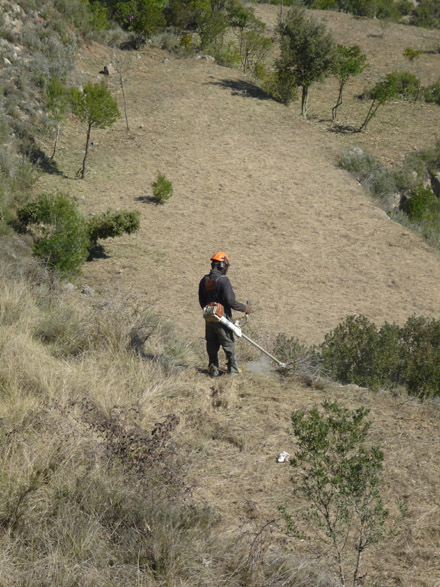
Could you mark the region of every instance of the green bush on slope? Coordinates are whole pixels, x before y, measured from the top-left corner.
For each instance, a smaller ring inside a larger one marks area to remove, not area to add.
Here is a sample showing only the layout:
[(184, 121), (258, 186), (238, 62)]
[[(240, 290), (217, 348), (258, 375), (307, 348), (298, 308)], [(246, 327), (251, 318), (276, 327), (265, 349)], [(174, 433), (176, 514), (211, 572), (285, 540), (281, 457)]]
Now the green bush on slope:
[(30, 202), (18, 210), (17, 215), (19, 222), (25, 227), (31, 227), (34, 243), (34, 254), (44, 260), (50, 269), (56, 269), (66, 274), (73, 274), (78, 272), (82, 264), (86, 261), (90, 249), (97, 244), (98, 239), (120, 236), (138, 230), (140, 224), (139, 213), (134, 211), (122, 211), (116, 212), (109, 210), (105, 214), (92, 216), (89, 220), (85, 219), (73, 199), (65, 194), (42, 194), (35, 200)]

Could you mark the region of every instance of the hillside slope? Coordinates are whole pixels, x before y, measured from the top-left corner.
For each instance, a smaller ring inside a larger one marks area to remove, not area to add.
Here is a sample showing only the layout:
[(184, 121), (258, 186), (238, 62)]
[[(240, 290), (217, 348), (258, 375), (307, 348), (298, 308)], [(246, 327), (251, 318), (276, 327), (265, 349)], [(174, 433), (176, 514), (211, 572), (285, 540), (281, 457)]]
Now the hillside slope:
[[(37, 187), (38, 191), (62, 189), (76, 196), (87, 214), (113, 207), (134, 208), (141, 212), (141, 232), (105, 244), (103, 256), (85, 265), (80, 282), (94, 287), (97, 299), (119, 298), (147, 308), (172, 319), (177, 335), (198, 342), (195, 366), (140, 394), (145, 427), (173, 412), (181, 417), (176, 436), (196, 504), (208, 504), (219, 517), (217, 535), (225, 537), (225, 550), (239, 538), (247, 544), (276, 513), (278, 505), (291, 497), (290, 467), (275, 463), (279, 450), (294, 451), (294, 440), (286, 432), (291, 411), (332, 397), (348, 407), (364, 405), (372, 409), (372, 438), (383, 445), (385, 454), (386, 501), (391, 513), (391, 531), (384, 546), (365, 556), (371, 585), (431, 586), (440, 584), (439, 546), (438, 467), (439, 458), (438, 405), (349, 386), (330, 385), (323, 390), (305, 388), (284, 378), (249, 375), (230, 382), (225, 376), (213, 382), (198, 372), (206, 366), (202, 321), (197, 301), (197, 282), (208, 268), (210, 254), (220, 247), (231, 255), (230, 275), (239, 300), (251, 299), (257, 309), (249, 327), (254, 338), (268, 345), (280, 331), (314, 344), (349, 313), (363, 313), (378, 323), (388, 320), (402, 323), (412, 314), (440, 317), (440, 257), (413, 234), (388, 219), (351, 176), (334, 165), (339, 151), (352, 143), (392, 159), (426, 143), (440, 115), (433, 107), (400, 105), (383, 113), (383, 121), (363, 136), (329, 133), (328, 85), (319, 86), (311, 96), (311, 122), (301, 120), (295, 104), (289, 109), (264, 98), (239, 73), (202, 60), (177, 60), (160, 51), (147, 49), (125, 57), (132, 65), (125, 79), (131, 131), (127, 132), (122, 118), (111, 130), (94, 132), (90, 176), (84, 181), (75, 179), (85, 140), (85, 128), (72, 120), (64, 129), (57, 164), (65, 176), (42, 176)], [(310, 585), (310, 568), (319, 567), (320, 553), (298, 540), (290, 540), (268, 525), (262, 550), (276, 557), (279, 548), (289, 550), (306, 568), (306, 579), (295, 584)], [(76, 75), (78, 81), (101, 79), (100, 70), (111, 58), (109, 50), (95, 46), (85, 47)], [(174, 196), (165, 206), (157, 206), (150, 201), (151, 185), (159, 170), (174, 182)], [(205, 584), (222, 585), (213, 560), (203, 560), (203, 572), (212, 579)], [(108, 409), (120, 392), (105, 380), (111, 392), (101, 400)], [(434, 42), (439, 34), (410, 29), (409, 33)], [(107, 79), (123, 106), (117, 78)], [(336, 15), (349, 31), (353, 21), (348, 15)], [(397, 38), (386, 34), (383, 40), (389, 52)], [(348, 116), (358, 116), (364, 105), (356, 105)], [(264, 11), (276, 16), (276, 9), (264, 7)], [(407, 125), (395, 126), (407, 114)], [(241, 358), (248, 352), (240, 342)], [(376, 46), (377, 37), (364, 37)], [(221, 552), (224, 559), (235, 553)], [(365, 76), (356, 87), (366, 84)]]
[[(283, 330), (308, 343), (322, 341), (324, 334), (350, 313), (363, 313), (379, 324), (385, 320), (402, 322), (411, 314), (440, 315), (439, 256), (414, 235), (386, 217), (351, 176), (334, 165), (337, 156), (345, 146), (378, 140), (379, 120), (366, 135), (337, 135), (299, 117), (297, 103), (290, 110), (254, 91), (240, 73), (202, 60), (176, 60), (161, 52), (146, 49), (141, 55), (131, 56), (131, 68), (126, 76), (130, 133), (122, 118), (110, 131), (95, 131), (90, 175), (84, 182), (73, 179), (81, 161), (86, 129), (73, 122), (65, 128), (61, 143), (65, 150), (58, 158), (59, 167), (68, 177), (44, 176), (37, 189), (60, 188), (84, 199), (82, 206), (89, 213), (110, 207), (135, 208), (141, 212), (141, 232), (106, 245), (107, 258), (89, 263), (84, 270), (85, 280), (98, 291), (117, 290), (171, 317), (180, 329), (200, 338), (203, 329), (196, 297), (197, 283), (209, 266), (209, 258), (216, 249), (226, 250), (231, 258), (230, 276), (240, 300), (250, 299), (257, 309), (254, 321), (260, 331), (274, 335)], [(85, 48), (78, 78), (95, 80), (110, 57), (100, 48)], [(148, 201), (158, 170), (164, 173), (174, 184), (174, 197), (164, 206), (156, 206)], [(433, 115), (440, 119), (440, 108), (427, 113), (427, 131), (432, 139)], [(402, 153), (412, 149), (407, 136), (402, 136)], [(121, 99), (118, 80), (114, 77), (108, 82)], [(402, 117), (407, 105), (396, 106), (393, 116)], [(384, 116), (390, 116), (391, 106)]]

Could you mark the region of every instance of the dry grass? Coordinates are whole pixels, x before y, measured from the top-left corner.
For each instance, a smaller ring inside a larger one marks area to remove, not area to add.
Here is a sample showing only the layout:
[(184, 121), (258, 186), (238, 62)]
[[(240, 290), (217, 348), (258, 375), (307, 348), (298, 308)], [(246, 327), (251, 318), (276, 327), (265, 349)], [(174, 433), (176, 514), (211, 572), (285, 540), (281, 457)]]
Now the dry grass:
[[(105, 256), (88, 263), (72, 294), (51, 293), (51, 308), (24, 284), (2, 283), (0, 345), (1, 426), (5, 475), (0, 481), (3, 498), (0, 583), (6, 585), (179, 585), (192, 586), (334, 585), (328, 555), (315, 543), (287, 537), (278, 519), (277, 505), (292, 501), (289, 465), (275, 462), (280, 450), (295, 451), (295, 442), (289, 432), (290, 414), (331, 397), (347, 407), (370, 407), (373, 439), (383, 447), (386, 461), (384, 498), (390, 510), (389, 535), (383, 544), (366, 554), (367, 585), (440, 586), (439, 405), (435, 402), (420, 403), (405, 396), (327, 384), (321, 389), (306, 388), (269, 370), (233, 379), (206, 379), (203, 327), (195, 293), (213, 249), (227, 249), (232, 259), (230, 275), (240, 301), (250, 297), (257, 309), (246, 332), (269, 349), (280, 331), (307, 344), (317, 342), (348, 313), (363, 313), (378, 323), (388, 320), (402, 323), (413, 313), (439, 317), (439, 256), (413, 234), (386, 218), (350, 176), (334, 166), (338, 153), (354, 143), (393, 165), (410, 151), (431, 145), (440, 110), (430, 105), (387, 105), (362, 136), (334, 128), (330, 120), (334, 81), (311, 88), (311, 121), (300, 120), (297, 103), (290, 109), (252, 94), (250, 83), (237, 72), (198, 60), (177, 60), (151, 48), (134, 55), (126, 85), (131, 133), (122, 120), (112, 130), (95, 132), (88, 180), (76, 181), (86, 130), (73, 121), (64, 128), (58, 165), (67, 176), (42, 176), (37, 190), (60, 188), (76, 196), (87, 213), (114, 208), (136, 208), (142, 216), (140, 233), (106, 243)], [(348, 87), (339, 122), (347, 127), (361, 123), (366, 104), (351, 99), (389, 70), (408, 66), (401, 55), (407, 46), (427, 49), (439, 42), (439, 33), (391, 25), (379, 36), (379, 23), (339, 14), (320, 13), (339, 40), (366, 50), (371, 68)], [(140, 478), (137, 461), (126, 456), (169, 415), (179, 422), (162, 446), (167, 449), (152, 477), (160, 480), (161, 465), (169, 457), (179, 475), (170, 497), (163, 477), (164, 495)], [(76, 75), (79, 81), (95, 79), (110, 55), (104, 47), (85, 47)], [(161, 170), (174, 184), (174, 197), (162, 207), (150, 205), (151, 184)], [(437, 75), (438, 55), (423, 53), (419, 62), (425, 85)], [(239, 356), (242, 366), (259, 355), (240, 341)], [(256, 11), (275, 23), (277, 8), (257, 5)], [(88, 298), (80, 293), (83, 282), (93, 286), (97, 295)], [(117, 79), (108, 79), (113, 92), (118, 93)]]

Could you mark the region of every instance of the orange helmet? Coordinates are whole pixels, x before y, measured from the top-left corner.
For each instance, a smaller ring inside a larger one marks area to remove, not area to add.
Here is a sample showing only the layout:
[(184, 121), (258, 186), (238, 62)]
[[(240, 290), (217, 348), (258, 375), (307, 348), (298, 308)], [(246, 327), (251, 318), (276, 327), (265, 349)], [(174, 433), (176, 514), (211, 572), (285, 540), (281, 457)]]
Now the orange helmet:
[(216, 261), (218, 263), (218, 267), (220, 271), (226, 273), (227, 270), (229, 266), (229, 258), (227, 254), (221, 251), (219, 251), (212, 256), (210, 260), (212, 261)]

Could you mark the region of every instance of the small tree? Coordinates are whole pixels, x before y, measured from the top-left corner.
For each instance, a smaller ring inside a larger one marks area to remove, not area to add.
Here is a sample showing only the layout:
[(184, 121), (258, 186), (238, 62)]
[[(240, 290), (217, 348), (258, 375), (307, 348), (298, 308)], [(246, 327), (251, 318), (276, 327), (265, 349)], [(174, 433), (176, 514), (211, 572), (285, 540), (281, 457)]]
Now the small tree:
[(389, 73), (386, 79), (377, 83), (368, 94), (372, 101), (370, 108), (364, 121), (360, 127), (359, 131), (366, 129), (370, 121), (376, 114), (379, 107), (382, 106), (393, 98), (398, 98), (398, 92), (394, 80)]
[(130, 63), (126, 57), (120, 54), (113, 54), (112, 58), (112, 62), (118, 75), (119, 81), (120, 86), (123, 99), (123, 105), (124, 115), (126, 126), (126, 130), (129, 131), (130, 130), (129, 126), (127, 106), (127, 101), (125, 89), (125, 81), (126, 75), (129, 71), (131, 67)]
[(239, 3), (233, 3), (229, 10), (228, 15), (230, 24), (237, 36), (242, 69), (245, 76), (251, 65), (255, 66), (262, 62), (269, 52), (272, 45), (272, 40), (264, 36), (265, 24), (255, 17), (253, 9), (246, 7)]
[(60, 126), (65, 117), (69, 102), (68, 97), (68, 93), (63, 83), (58, 78), (54, 77), (49, 82), (46, 87), (46, 102), (49, 113), (56, 126), (56, 134), (52, 153), (50, 158), (53, 159), (55, 158), (60, 131)]
[(87, 171), (87, 161), (92, 127), (104, 128), (112, 125), (120, 115), (116, 101), (113, 97), (104, 81), (100, 83), (94, 84), (89, 82), (85, 85), (82, 91), (78, 89), (74, 88), (70, 92), (72, 108), (74, 113), (79, 119), (87, 124), (87, 133), (84, 158), (80, 175), (81, 179), (84, 179)]
[(306, 16), (305, 9), (298, 5), (292, 5), (284, 22), (280, 23), (278, 30), (280, 37), (280, 57), (276, 62), (277, 72), (294, 78), (297, 85), (302, 87), (302, 94), (301, 111), (303, 116), (307, 117), (308, 95), (310, 86), (316, 81), (320, 81), (330, 73), (333, 60), (335, 44), (330, 34), (326, 32), (325, 26)]
[(113, 3), (112, 16), (127, 29), (133, 32), (138, 36), (139, 40), (145, 42), (145, 38), (149, 38), (156, 33), (165, 28), (166, 22), (163, 9), (165, 3), (158, 0), (129, 0), (117, 1)]
[[(316, 405), (307, 412), (298, 410), (292, 416), (292, 428), (299, 444), (291, 464), (296, 470), (292, 480), (296, 494), (305, 497), (310, 507), (297, 515), (296, 531), (306, 532), (312, 527), (318, 537), (330, 545), (342, 585), (347, 585), (348, 569), (350, 567), (353, 587), (360, 584), (360, 572), (363, 553), (368, 547), (382, 539), (387, 512), (383, 505), (379, 491), (382, 482), (383, 452), (376, 446), (368, 446), (365, 442), (371, 423), (364, 420), (370, 411), (362, 407), (351, 411), (340, 406), (335, 402), (323, 402), (321, 412)], [(293, 521), (285, 508), (280, 508), (288, 523)], [(349, 552), (349, 545), (354, 545), (354, 551)]]
[(29, 228), (34, 240), (34, 255), (45, 260), (51, 270), (55, 269), (67, 274), (73, 274), (78, 272), (81, 266), (86, 260), (92, 247), (97, 244), (98, 239), (120, 236), (125, 233), (129, 234), (139, 229), (139, 211), (115, 211), (109, 210), (104, 214), (92, 216), (86, 220), (79, 209), (75, 201), (67, 195), (62, 193), (55, 194), (42, 194), (35, 200), (27, 204), (18, 210), (17, 215), (19, 221), (24, 227)]
[(98, 239), (103, 239), (116, 237), (125, 234), (130, 234), (138, 230), (140, 225), (140, 214), (136, 211), (116, 211), (108, 210), (106, 213), (92, 216), (87, 220), (87, 226), (90, 243), (90, 246), (96, 246)]
[(173, 194), (173, 189), (172, 182), (166, 179), (165, 175), (159, 172), (156, 181), (152, 183), (153, 190), (153, 194), (155, 199), (158, 204), (162, 204), (170, 198)]
[(335, 105), (332, 109), (332, 117), (335, 122), (337, 115), (337, 111), (342, 103), (342, 98), (343, 90), (349, 78), (358, 75), (363, 72), (366, 66), (366, 55), (362, 53), (359, 46), (355, 45), (355, 46), (348, 47), (339, 44), (336, 48), (335, 57), (331, 69), (334, 76), (338, 79), (339, 87), (339, 91), (337, 101)]
[(19, 221), (26, 227), (32, 226), (34, 243), (33, 251), (34, 255), (45, 260), (51, 270), (55, 269), (67, 274), (75, 274), (88, 257), (89, 237), (85, 221), (75, 202), (67, 194), (58, 193), (56, 194), (42, 194), (38, 198), (19, 209), (17, 213)]

